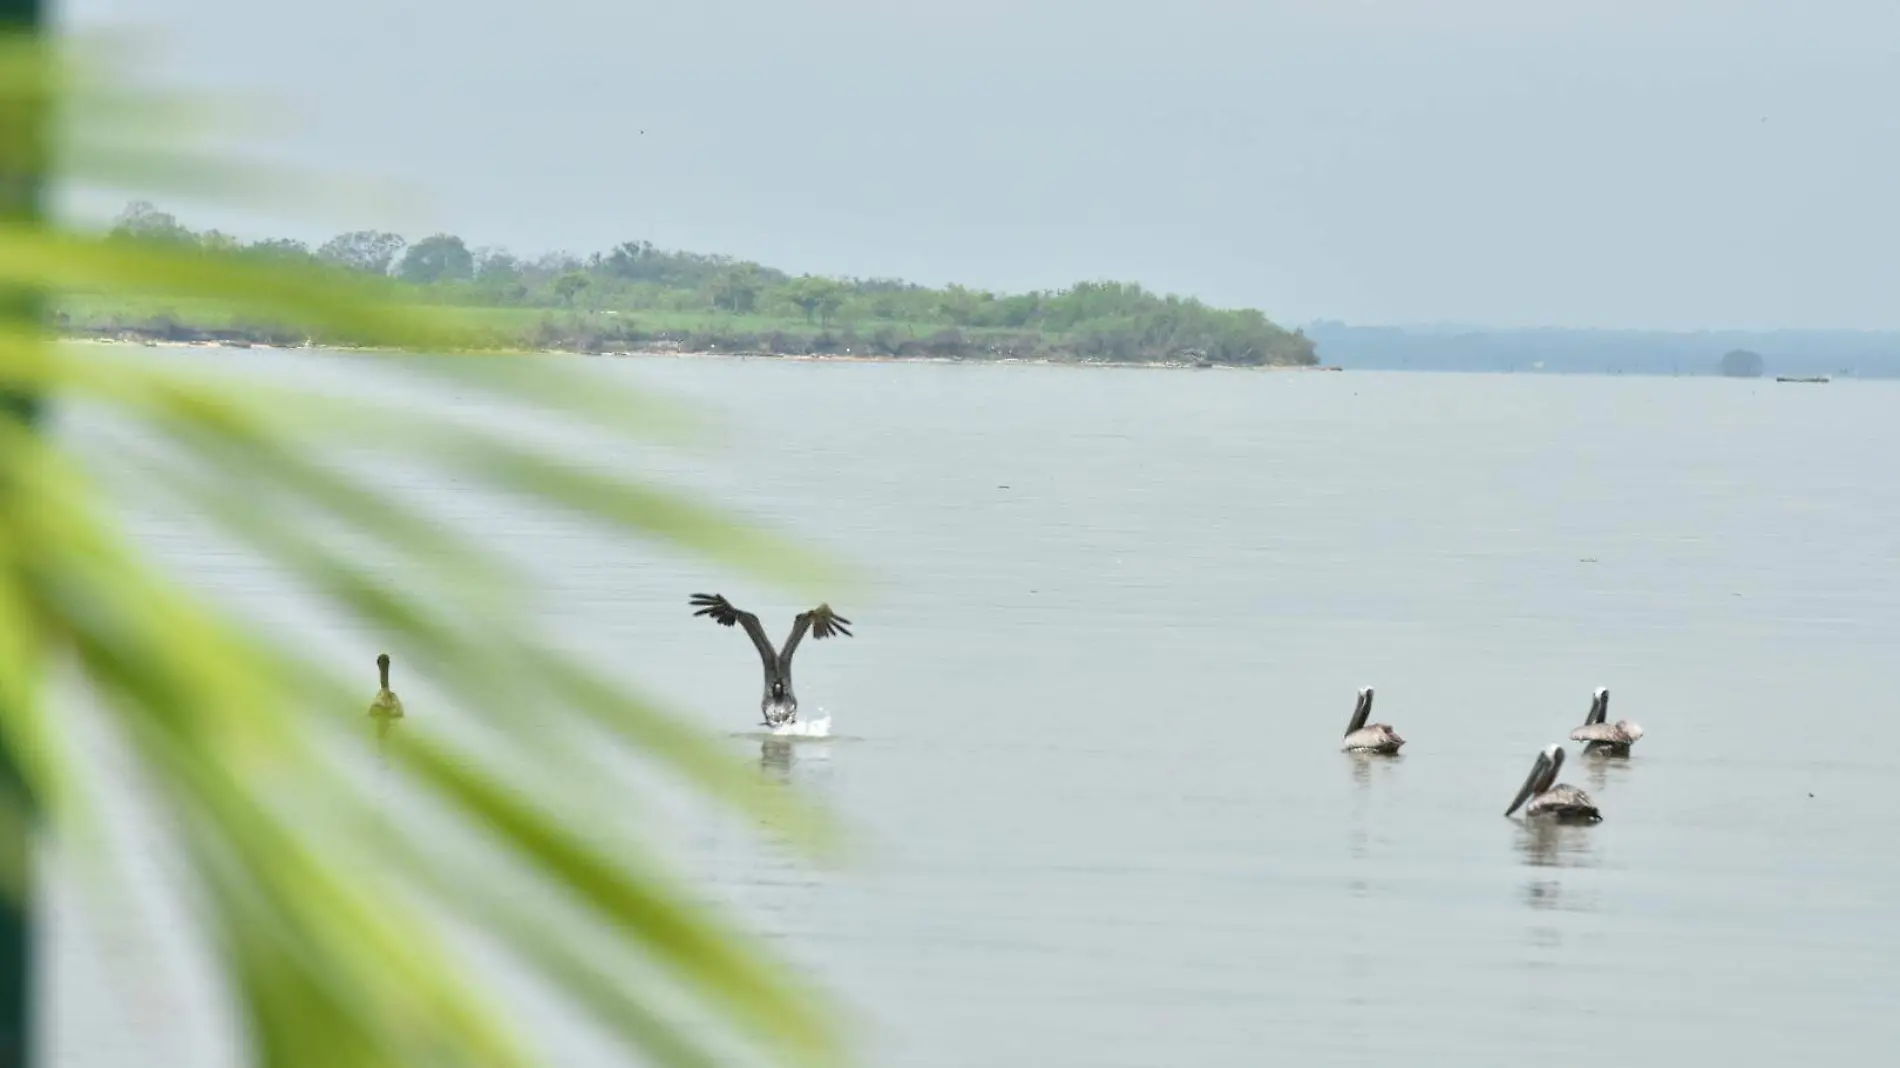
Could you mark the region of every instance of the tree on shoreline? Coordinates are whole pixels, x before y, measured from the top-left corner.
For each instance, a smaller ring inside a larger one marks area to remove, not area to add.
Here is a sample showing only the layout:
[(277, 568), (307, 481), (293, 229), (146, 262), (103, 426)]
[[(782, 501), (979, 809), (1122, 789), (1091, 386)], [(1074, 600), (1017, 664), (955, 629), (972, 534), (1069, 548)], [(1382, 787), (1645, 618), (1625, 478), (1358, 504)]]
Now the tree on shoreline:
[[(755, 348), (789, 352), (863, 350), (976, 357), (993, 354), (1114, 360), (1207, 362), (1240, 365), (1317, 363), (1311, 339), (1277, 325), (1256, 309), (1217, 309), (1191, 298), (1160, 296), (1135, 283), (1087, 280), (1065, 289), (1004, 294), (954, 284), (937, 290), (889, 278), (855, 279), (797, 275), (730, 257), (663, 250), (643, 241), (627, 241), (586, 257), (556, 251), (530, 259), (494, 247), (471, 252), (460, 236), (439, 233), (408, 246), (398, 234), (364, 229), (332, 237), (315, 254), (327, 263), (372, 276), (393, 275), (413, 287), (420, 303), (469, 308), (573, 309), (583, 292), (588, 310), (617, 313), (614, 324), (574, 326), (572, 344), (583, 349), (638, 345), (644, 336), (631, 323), (652, 313), (699, 324), (666, 330), (670, 343), (699, 338), (720, 351)], [(121, 229), (173, 242), (211, 248), (213, 233), (197, 234), (148, 202), (138, 202), (121, 215)], [(536, 324), (520, 327), (521, 340), (548, 347), (563, 327)], [(757, 334), (734, 332), (726, 315), (782, 320)], [(138, 330), (137, 323), (112, 322), (105, 331)], [(252, 249), (291, 247), (283, 242), (258, 242)]]
[(369, 230), (358, 230), (336, 236), (320, 247), (317, 253), (319, 258), (357, 272), (381, 277), (389, 274), (392, 266), (407, 244), (405, 239), (394, 233)]
[(1748, 350), (1736, 349), (1725, 354), (1720, 361), (1720, 371), (1725, 377), (1744, 378), (1760, 377), (1764, 372), (1765, 362), (1759, 354)]
[(808, 324), (815, 318), (822, 325), (829, 326), (832, 319), (844, 302), (845, 296), (844, 286), (834, 280), (808, 275), (794, 280), (781, 289), (787, 301), (802, 311)]
[(460, 237), (447, 234), (437, 234), (420, 240), (408, 248), (399, 264), (398, 273), (404, 280), (421, 285), (473, 280), (474, 274), (474, 257)]
[[(199, 237), (180, 223), (174, 215), (159, 210), (149, 201), (133, 201), (115, 219), (109, 235), (115, 238), (184, 245), (196, 244)], [(212, 231), (215, 236), (229, 240), (228, 236)]]
[(572, 306), (578, 294), (587, 289), (590, 283), (587, 275), (579, 272), (569, 272), (556, 280), (553, 288), (564, 305)]
[(755, 310), (763, 285), (758, 270), (751, 264), (741, 264), (723, 272), (712, 282), (711, 293), (712, 308), (738, 314), (748, 314)]

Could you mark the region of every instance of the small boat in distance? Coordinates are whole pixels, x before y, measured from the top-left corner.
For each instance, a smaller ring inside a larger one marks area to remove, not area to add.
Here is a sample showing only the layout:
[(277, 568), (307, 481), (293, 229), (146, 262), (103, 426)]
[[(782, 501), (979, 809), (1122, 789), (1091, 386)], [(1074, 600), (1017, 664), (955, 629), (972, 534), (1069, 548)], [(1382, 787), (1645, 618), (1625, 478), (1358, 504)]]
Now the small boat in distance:
[(1783, 383), (1809, 383), (1824, 384), (1830, 382), (1830, 378), (1826, 376), (1778, 376), (1775, 381)]

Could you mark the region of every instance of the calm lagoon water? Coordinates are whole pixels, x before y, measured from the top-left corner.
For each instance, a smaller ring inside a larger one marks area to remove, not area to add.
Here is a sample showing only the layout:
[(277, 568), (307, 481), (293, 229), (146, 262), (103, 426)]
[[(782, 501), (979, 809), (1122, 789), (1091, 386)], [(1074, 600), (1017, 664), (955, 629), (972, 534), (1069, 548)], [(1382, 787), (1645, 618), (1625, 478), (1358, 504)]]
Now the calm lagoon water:
[[(830, 714), (838, 738), (783, 744), (746, 737), (757, 717), (758, 664), (743, 636), (690, 618), (686, 594), (715, 588), (762, 615), (776, 639), (802, 605), (673, 556), (631, 552), (437, 482), (391, 477), (540, 567), (564, 632), (698, 713), (766, 774), (821, 798), (858, 833), (852, 864), (818, 868), (690, 808), (663, 835), (684, 865), (854, 1013), (866, 1064), (886, 1068), (1309, 1064), (1506, 1065), (1537, 1055), (1559, 1064), (1842, 1063), (1900, 1041), (1900, 815), (1884, 750), (1900, 605), (1900, 386), (1642, 378), (1205, 372), (656, 359), (618, 361), (612, 369), (704, 406), (728, 432), (719, 446), (683, 457), (628, 456), (856, 561), (874, 581), (840, 610), (857, 622), (855, 639), (803, 645), (796, 675), (806, 714)], [(191, 967), (159, 1001), (117, 998), (99, 979), (126, 955), (110, 922), (66, 920), (55, 937), (57, 1064), (148, 1064), (155, 1029), (190, 1051), (211, 995)], [(1649, 732), (1628, 761), (1570, 760), (1563, 778), (1592, 792), (1607, 817), (1598, 827), (1538, 831), (1501, 815), (1536, 752), (1579, 723), (1595, 686)], [(239, 604), (274, 587), (258, 565), (154, 522), (142, 535), (163, 559)], [(1362, 760), (1335, 751), (1359, 685), (1410, 742), (1397, 760)], [(562, 1063), (591, 1063), (578, 1041)]]

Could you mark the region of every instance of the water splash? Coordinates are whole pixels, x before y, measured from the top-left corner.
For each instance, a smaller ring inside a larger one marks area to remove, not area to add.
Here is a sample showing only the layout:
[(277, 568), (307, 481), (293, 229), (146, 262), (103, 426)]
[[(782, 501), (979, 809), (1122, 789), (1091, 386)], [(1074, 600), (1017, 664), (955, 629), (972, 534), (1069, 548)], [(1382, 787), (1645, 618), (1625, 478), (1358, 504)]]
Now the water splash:
[(821, 713), (817, 718), (796, 720), (770, 729), (769, 734), (778, 737), (829, 737), (831, 727), (831, 718), (828, 713)]

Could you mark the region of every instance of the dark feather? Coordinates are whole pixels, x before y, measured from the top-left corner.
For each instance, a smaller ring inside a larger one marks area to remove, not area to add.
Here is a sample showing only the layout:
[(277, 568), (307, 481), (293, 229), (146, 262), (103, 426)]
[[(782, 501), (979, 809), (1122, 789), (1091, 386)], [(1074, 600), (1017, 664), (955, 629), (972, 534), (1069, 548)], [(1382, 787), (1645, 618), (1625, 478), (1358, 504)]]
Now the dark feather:
[(851, 621), (835, 614), (827, 604), (822, 604), (811, 610), (795, 616), (794, 625), (778, 658), (779, 669), (789, 674), (791, 658), (808, 630), (815, 638), (822, 639), (837, 634), (852, 636), (846, 625)]
[(852, 636), (850, 629), (851, 621), (834, 613), (827, 604), (822, 604), (811, 611), (813, 638), (822, 639), (838, 634), (845, 636)]
[(693, 613), (695, 617), (706, 616), (723, 626), (741, 625), (753, 642), (762, 660), (768, 675), (779, 670), (779, 658), (755, 615), (738, 609), (719, 594), (694, 594), (689, 603), (698, 610)]
[(725, 626), (734, 626), (739, 620), (739, 611), (720, 594), (694, 594), (689, 604), (699, 610), (693, 613), (695, 617), (706, 616)]

